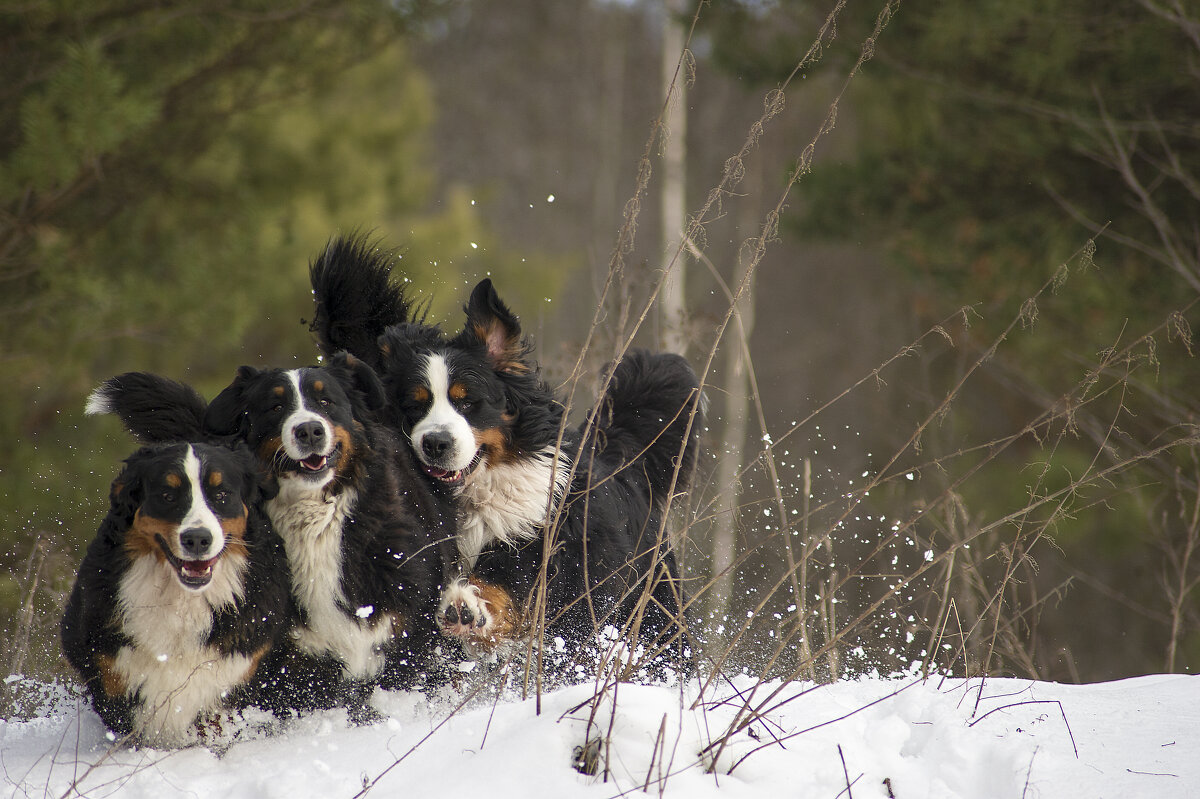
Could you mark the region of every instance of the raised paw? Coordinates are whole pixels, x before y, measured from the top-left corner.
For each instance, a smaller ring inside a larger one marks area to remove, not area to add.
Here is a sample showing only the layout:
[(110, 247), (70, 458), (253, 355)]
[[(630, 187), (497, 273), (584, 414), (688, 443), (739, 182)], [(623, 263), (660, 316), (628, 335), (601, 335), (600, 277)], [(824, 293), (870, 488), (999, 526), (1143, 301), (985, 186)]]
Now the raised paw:
[(448, 587), (442, 595), (437, 616), (439, 625), (444, 633), (451, 636), (466, 639), (478, 637), (486, 637), (492, 623), (492, 619), (481, 596), (479, 587), (464, 580), (458, 580)]
[(518, 626), (518, 618), (512, 597), (502, 588), (472, 578), (455, 580), (443, 593), (437, 612), (437, 622), (444, 634), (463, 640), (469, 651), (492, 652), (500, 646), (513, 640)]

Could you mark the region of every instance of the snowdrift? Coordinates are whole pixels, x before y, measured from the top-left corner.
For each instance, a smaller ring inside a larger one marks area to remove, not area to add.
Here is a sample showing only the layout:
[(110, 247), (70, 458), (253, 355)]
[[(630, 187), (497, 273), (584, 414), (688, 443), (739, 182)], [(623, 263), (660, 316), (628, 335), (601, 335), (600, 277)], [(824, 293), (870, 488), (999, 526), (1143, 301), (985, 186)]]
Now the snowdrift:
[[(377, 723), (354, 727), (339, 710), (281, 722), (248, 716), (226, 746), (173, 751), (116, 747), (96, 716), (70, 689), (42, 685), (42, 708), (29, 720), (0, 722), (0, 775), (6, 796), (220, 797), (224, 799), (381, 796), (427, 797), (458, 795), (502, 797), (610, 797), (640, 793), (685, 799), (749, 797), (1082, 797), (1200, 797), (1200, 679), (1179, 675), (1146, 677), (1105, 684), (1071, 686), (1014, 679), (868, 678), (825, 685), (761, 683), (745, 677), (701, 692), (697, 682), (669, 687), (621, 684), (596, 703), (592, 684), (556, 689), (535, 700), (507, 696), (468, 701), (449, 689), (436, 695), (378, 691), (374, 702), (385, 718)], [(728, 727), (747, 700), (756, 706), (771, 697), (760, 714), (730, 736)]]

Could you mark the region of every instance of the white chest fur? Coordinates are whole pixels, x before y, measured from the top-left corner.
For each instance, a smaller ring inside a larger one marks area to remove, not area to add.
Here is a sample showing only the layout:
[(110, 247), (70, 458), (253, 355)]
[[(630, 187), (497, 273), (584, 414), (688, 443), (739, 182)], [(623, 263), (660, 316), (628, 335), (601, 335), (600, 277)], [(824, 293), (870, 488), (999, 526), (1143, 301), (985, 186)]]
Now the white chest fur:
[(459, 494), (461, 512), (458, 546), (460, 561), (467, 571), (472, 570), (481, 550), (492, 541), (514, 544), (529, 540), (541, 534), (552, 495), (556, 501), (566, 487), (570, 463), (562, 454), (556, 456), (553, 448), (547, 448), (536, 456), (513, 463), (489, 465), (473, 474)]
[(305, 613), (307, 623), (293, 633), (300, 648), (313, 656), (332, 655), (342, 663), (345, 676), (351, 679), (366, 679), (377, 675), (383, 665), (382, 647), (394, 634), (388, 622), (372, 623), (366, 618), (374, 609), (362, 609), (364, 617), (346, 615), (346, 600), (342, 587), (342, 528), (358, 497), (352, 490), (326, 500), (323, 491), (311, 492), (300, 490), (285, 478), (278, 496), (267, 502), (266, 509), (276, 530), (284, 542), (291, 571), (293, 595)]
[(198, 715), (219, 709), (227, 693), (246, 679), (254, 662), (249, 656), (226, 655), (204, 644), (212, 630), (212, 612), (233, 603), (241, 595), (245, 559), (227, 553), (215, 567), (213, 580), (203, 593), (183, 588), (171, 567), (148, 556), (137, 559), (122, 579), (118, 595), (121, 627), (133, 643), (118, 650), (113, 666), (131, 696), (140, 694), (144, 702), (135, 709), (134, 728), (147, 745), (176, 745), (188, 742), (192, 734), (192, 724)]

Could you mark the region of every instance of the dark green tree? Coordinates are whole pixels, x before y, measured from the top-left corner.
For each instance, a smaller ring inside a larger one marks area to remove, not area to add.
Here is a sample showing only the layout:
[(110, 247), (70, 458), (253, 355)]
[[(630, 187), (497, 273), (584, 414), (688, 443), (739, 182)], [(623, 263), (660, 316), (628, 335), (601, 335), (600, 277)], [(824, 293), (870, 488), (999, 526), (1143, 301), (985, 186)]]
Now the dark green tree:
[[(107, 508), (108, 484), (133, 443), (114, 420), (82, 417), (86, 393), (106, 376), (132, 369), (155, 371), (191, 382), (210, 396), (230, 379), (239, 363), (311, 363), (316, 352), (303, 320), (310, 313), (307, 262), (332, 234), (363, 229), (402, 249), (401, 267), (441, 313), (461, 306), (465, 278), (523, 265), (522, 291), (541, 300), (558, 278), (491, 250), (466, 186), (438, 192), (429, 154), (433, 103), (427, 82), (409, 59), (406, 43), (444, 10), (445, 2), (349, 2), (345, 0), (252, 0), (162, 4), (120, 0), (50, 3), (5, 3), (0, 9), (0, 357), (10, 384), (0, 400), (0, 627), (20, 638), (39, 617), (51, 632), (76, 555)], [(37, 586), (40, 611), (11, 623), (11, 613)], [(45, 654), (57, 651), (48, 636)]]

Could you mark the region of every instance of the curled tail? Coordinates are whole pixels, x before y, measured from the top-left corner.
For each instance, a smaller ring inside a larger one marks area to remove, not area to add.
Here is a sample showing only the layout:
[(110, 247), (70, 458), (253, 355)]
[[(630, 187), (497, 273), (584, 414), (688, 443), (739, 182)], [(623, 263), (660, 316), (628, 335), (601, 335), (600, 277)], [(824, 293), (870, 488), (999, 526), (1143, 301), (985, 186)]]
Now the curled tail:
[(679, 355), (632, 350), (613, 369), (609, 386), (599, 411), (594, 438), (608, 456), (619, 455), (625, 467), (645, 474), (653, 501), (660, 507), (665, 507), (671, 495), (686, 492), (696, 467), (699, 448), (699, 434), (703, 427), (703, 396), (698, 378), (686, 360)]
[(104, 380), (89, 396), (84, 411), (89, 415), (114, 414), (119, 417), (129, 432), (145, 444), (183, 440), (198, 440), (204, 437), (204, 419), (207, 403), (201, 395), (188, 385), (146, 372), (130, 372)]
[(310, 326), (323, 353), (329, 355), (339, 351), (346, 351), (377, 369), (381, 366), (381, 353), (377, 343), (379, 336), (390, 326), (419, 320), (423, 313), (415, 312), (401, 284), (394, 282), (391, 277), (394, 253), (377, 246), (360, 234), (333, 238), (308, 267), (315, 301), (315, 317)]

